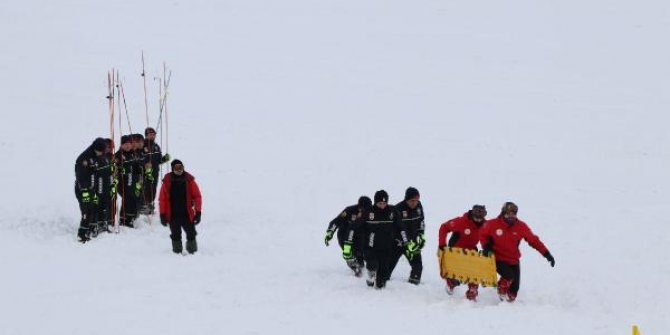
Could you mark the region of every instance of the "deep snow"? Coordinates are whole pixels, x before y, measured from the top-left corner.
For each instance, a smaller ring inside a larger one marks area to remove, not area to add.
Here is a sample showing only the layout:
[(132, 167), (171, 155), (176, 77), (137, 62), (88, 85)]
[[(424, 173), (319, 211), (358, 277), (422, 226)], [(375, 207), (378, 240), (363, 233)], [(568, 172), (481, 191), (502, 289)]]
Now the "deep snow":
[[(392, 333), (453, 331), (464, 334), (627, 334), (632, 324), (640, 324), (642, 334), (663, 334), (668, 328), (670, 264), (667, 254), (669, 205), (667, 110), (670, 105), (670, 48), (664, 41), (670, 28), (670, 4), (665, 1), (421, 1), (282, 1), (97, 2), (68, 0), (57, 2), (8, 0), (0, 4), (0, 102), (0, 155), (5, 162), (0, 184), (0, 242), (5, 250), (1, 259), (0, 334), (136, 334), (231, 333), (235, 334), (381, 332)], [(74, 159), (96, 136), (107, 135), (106, 70), (116, 66), (123, 76), (134, 132), (145, 127), (140, 71), (140, 51), (147, 56), (153, 125), (157, 117), (156, 81), (165, 60), (173, 71), (169, 97), (170, 153), (198, 178), (204, 199), (198, 255), (181, 257), (171, 254), (168, 232), (153, 219), (134, 230), (104, 236), (83, 246), (74, 241), (79, 215), (72, 189)], [(492, 289), (482, 290), (477, 304), (444, 294), (434, 254), (439, 224), (477, 203), (486, 204), (492, 216), (507, 199), (520, 204), (520, 214), (554, 254), (558, 264), (552, 269), (539, 254), (522, 242), (522, 288), (515, 304), (499, 303)], [(374, 291), (349, 273), (336, 246), (324, 247), (323, 235), (328, 222), (359, 196), (385, 188), (397, 202), (409, 185), (419, 188), (428, 218), (423, 283), (417, 287), (405, 283), (410, 268), (402, 260), (386, 290)]]

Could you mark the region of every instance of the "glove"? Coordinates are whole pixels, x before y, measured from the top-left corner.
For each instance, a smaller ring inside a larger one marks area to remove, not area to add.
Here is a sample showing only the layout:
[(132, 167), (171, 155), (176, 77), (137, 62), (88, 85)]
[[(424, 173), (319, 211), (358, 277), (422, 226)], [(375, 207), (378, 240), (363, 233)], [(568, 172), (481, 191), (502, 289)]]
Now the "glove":
[(110, 191), (110, 197), (112, 198), (116, 195), (117, 191), (118, 179), (114, 178), (111, 184)]
[(142, 185), (139, 181), (134, 184), (134, 193), (136, 197), (139, 197), (141, 193)]
[(84, 203), (90, 203), (91, 201), (91, 194), (89, 190), (87, 189), (80, 189), (82, 201)]
[(422, 250), (425, 245), (425, 241), (426, 242), (424, 233), (418, 233), (420, 234), (416, 237), (416, 241), (418, 245), (418, 248)]
[(193, 221), (194, 225), (198, 225), (201, 221), (201, 213), (199, 210), (195, 215)]
[(334, 234), (334, 230), (329, 229), (326, 231), (325, 240), (325, 245), (328, 246), (331, 239), (333, 238)]
[(148, 168), (146, 169), (145, 170), (145, 175), (146, 179), (152, 182), (155, 180), (153, 173), (153, 169), (152, 168)]
[(167, 227), (168, 223), (168, 221), (165, 215), (166, 214), (160, 214), (160, 221), (163, 226)]
[(343, 248), (343, 257), (345, 260), (349, 260), (353, 259), (352, 242), (348, 241), (344, 243)]
[(481, 253), (483, 256), (488, 257), (492, 256), (493, 254), (492, 250), (488, 249), (483, 249)]
[(170, 161), (171, 157), (169, 154), (170, 153), (166, 153), (161, 159), (161, 164)]
[(97, 193), (94, 193), (93, 198), (93, 204), (97, 206), (98, 204), (99, 206), (100, 200)]
[(411, 240), (406, 244), (405, 249), (405, 254), (409, 261), (410, 259), (410, 262), (413, 258), (413, 257), (419, 250), (418, 244), (412, 240)]
[(554, 258), (549, 251), (548, 251), (543, 254), (543, 255), (547, 260), (550, 263), (551, 267), (554, 267), (555, 263), (555, 259)]

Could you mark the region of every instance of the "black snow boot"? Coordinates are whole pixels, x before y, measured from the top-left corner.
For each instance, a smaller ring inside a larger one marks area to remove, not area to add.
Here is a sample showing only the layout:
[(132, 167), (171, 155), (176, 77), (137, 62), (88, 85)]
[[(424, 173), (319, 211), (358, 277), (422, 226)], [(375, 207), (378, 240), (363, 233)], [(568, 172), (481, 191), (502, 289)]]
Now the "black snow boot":
[(176, 240), (172, 240), (172, 249), (174, 253), (181, 254), (183, 250), (183, 246), (181, 240), (177, 241)]
[(187, 240), (186, 243), (186, 249), (188, 253), (192, 254), (196, 252), (197, 252), (197, 244), (196, 240)]

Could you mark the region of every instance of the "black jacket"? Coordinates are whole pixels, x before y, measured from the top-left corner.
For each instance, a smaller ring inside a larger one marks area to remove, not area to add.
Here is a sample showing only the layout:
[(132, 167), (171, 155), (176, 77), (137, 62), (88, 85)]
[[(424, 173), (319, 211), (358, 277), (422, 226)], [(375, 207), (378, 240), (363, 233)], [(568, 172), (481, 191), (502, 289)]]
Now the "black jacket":
[(119, 179), (119, 184), (125, 186), (131, 186), (136, 180), (134, 176), (136, 176), (136, 172), (134, 171), (136, 168), (134, 153), (134, 151), (123, 152), (125, 151), (120, 150), (116, 152), (115, 156), (117, 172)]
[(77, 186), (81, 189), (91, 189), (95, 188), (95, 171), (98, 166), (98, 160), (92, 145), (80, 154), (76, 160), (75, 165), (75, 172), (76, 182)]
[(328, 226), (328, 230), (334, 230), (334, 231), (338, 229), (343, 230), (349, 230), (350, 224), (358, 219), (359, 212), (358, 205), (353, 205), (347, 207), (336, 217), (330, 222)]
[(396, 235), (401, 236), (401, 240), (404, 245), (407, 241), (406, 229), (400, 216), (394, 206), (389, 205), (383, 209), (373, 205), (372, 209), (366, 212), (352, 224), (352, 231), (350, 231), (349, 239), (353, 239), (354, 229), (358, 233), (366, 233), (366, 247), (378, 250), (388, 250), (397, 247)]
[(163, 160), (162, 153), (160, 146), (153, 141), (145, 140), (145, 145), (143, 150), (144, 158), (145, 156), (145, 161), (151, 163), (152, 169), (153, 169), (152, 174), (157, 177), (159, 173), (159, 167), (162, 162), (163, 164), (162, 158)]
[(108, 195), (114, 178), (113, 172), (115, 167), (113, 165), (113, 156), (110, 154), (104, 154), (98, 158), (98, 165), (95, 172), (96, 178), (96, 192), (100, 195)]
[(415, 209), (410, 209), (406, 202), (402, 201), (395, 206), (397, 211), (400, 215), (405, 226), (407, 230), (407, 238), (415, 240), (418, 235), (424, 233), (425, 228), (424, 217), (425, 219), (423, 208), (420, 201)]

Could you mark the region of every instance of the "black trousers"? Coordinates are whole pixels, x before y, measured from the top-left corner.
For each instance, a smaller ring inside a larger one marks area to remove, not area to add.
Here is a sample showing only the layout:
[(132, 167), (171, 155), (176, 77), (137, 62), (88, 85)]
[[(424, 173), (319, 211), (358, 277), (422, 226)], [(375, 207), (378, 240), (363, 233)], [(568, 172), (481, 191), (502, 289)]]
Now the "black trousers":
[(143, 190), (143, 199), (145, 205), (152, 205), (155, 201), (157, 189), (158, 181), (158, 173), (152, 175), (155, 180), (151, 181), (147, 178), (144, 179)]
[(376, 274), (375, 286), (378, 288), (384, 287), (386, 282), (390, 276), (390, 265), (392, 260), (393, 254), (393, 249), (382, 249), (368, 248), (365, 253), (366, 257), (366, 267), (368, 271), (375, 272)]
[(190, 241), (195, 240), (197, 233), (194, 225), (188, 218), (180, 217), (174, 217), (170, 220), (169, 224), (171, 232), (170, 236), (172, 240), (177, 241), (182, 241), (182, 228), (186, 234), (186, 239)]
[(78, 231), (78, 236), (84, 236), (88, 235), (90, 224), (92, 221), (95, 214), (95, 207), (91, 196), (89, 203), (84, 203), (82, 199), (81, 191), (78, 185), (75, 182), (75, 187), (74, 189), (76, 198), (78, 202), (81, 214), (80, 225)]
[(496, 264), (498, 274), (503, 278), (511, 281), (511, 284), (509, 292), (516, 294), (519, 290), (520, 286), (520, 265), (514, 265), (501, 261), (497, 261)]
[[(421, 254), (416, 254), (411, 260), (407, 259), (411, 267), (410, 276), (411, 279), (420, 280), (421, 278), (423, 266), (422, 265), (422, 259)], [(398, 263), (400, 258), (404, 255), (404, 247), (398, 247), (394, 249), (393, 254), (389, 267), (389, 279)]]
[(121, 200), (121, 208), (119, 214), (119, 220), (120, 224), (129, 224), (133, 222), (137, 216), (137, 209), (138, 211), (137, 202), (137, 197), (136, 197), (132, 186), (125, 185), (125, 182), (117, 191), (120, 196)]

